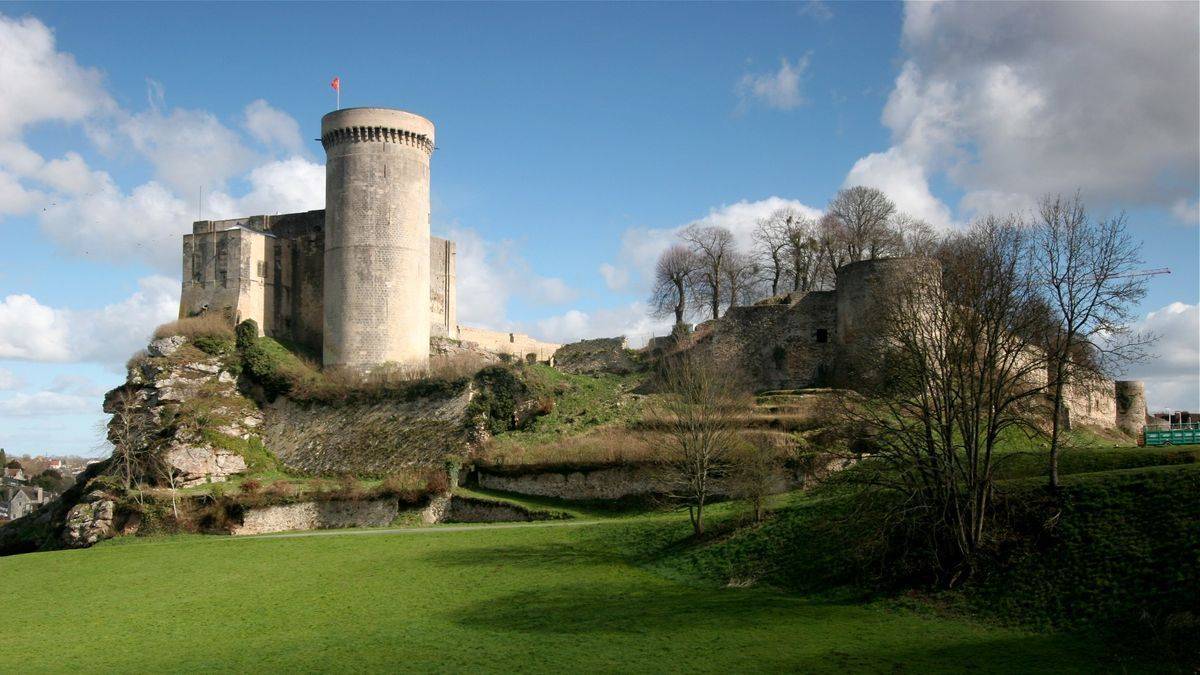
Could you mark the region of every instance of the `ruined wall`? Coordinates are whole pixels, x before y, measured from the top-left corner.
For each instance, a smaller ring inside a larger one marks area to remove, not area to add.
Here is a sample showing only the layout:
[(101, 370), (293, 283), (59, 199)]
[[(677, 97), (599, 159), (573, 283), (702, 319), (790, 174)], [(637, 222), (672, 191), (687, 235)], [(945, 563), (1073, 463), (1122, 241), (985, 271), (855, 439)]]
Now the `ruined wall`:
[(500, 354), (510, 354), (514, 359), (528, 360), (530, 354), (534, 355), (534, 359), (539, 362), (550, 362), (555, 353), (562, 345), (541, 341), (524, 334), (493, 331), (465, 326), (458, 326), (454, 337), (462, 342), (471, 343), (485, 350)]
[(758, 389), (782, 389), (824, 386), (835, 354), (834, 334), (836, 325), (836, 305), (834, 293), (823, 291), (791, 294), (770, 299), (756, 305), (732, 308), (720, 319), (704, 324), (696, 331), (695, 348), (710, 355), (719, 363), (737, 363)]
[(252, 508), (247, 510), (243, 516), (243, 522), (232, 527), (231, 535), (240, 536), (289, 531), (305, 531), (319, 529), (338, 529), (356, 527), (381, 527), (389, 525), (399, 514), (399, 503), (395, 498), (364, 501), (317, 501)]
[(1105, 428), (1113, 428), (1117, 423), (1117, 407), (1114, 381), (1103, 378), (1070, 383), (1064, 387), (1064, 403), (1067, 410), (1069, 425), (1073, 428), (1079, 425), (1094, 426)]
[(1127, 433), (1134, 434), (1141, 433), (1146, 423), (1147, 410), (1144, 385), (1141, 381), (1115, 381), (1116, 426)]

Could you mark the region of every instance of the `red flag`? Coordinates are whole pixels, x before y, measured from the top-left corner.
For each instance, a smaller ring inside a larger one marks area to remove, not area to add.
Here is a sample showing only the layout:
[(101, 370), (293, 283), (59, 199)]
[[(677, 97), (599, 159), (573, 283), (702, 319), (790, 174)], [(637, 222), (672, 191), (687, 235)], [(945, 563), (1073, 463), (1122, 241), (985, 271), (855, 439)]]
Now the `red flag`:
[(335, 76), (331, 82), (331, 86), (335, 91), (340, 91), (340, 78)]

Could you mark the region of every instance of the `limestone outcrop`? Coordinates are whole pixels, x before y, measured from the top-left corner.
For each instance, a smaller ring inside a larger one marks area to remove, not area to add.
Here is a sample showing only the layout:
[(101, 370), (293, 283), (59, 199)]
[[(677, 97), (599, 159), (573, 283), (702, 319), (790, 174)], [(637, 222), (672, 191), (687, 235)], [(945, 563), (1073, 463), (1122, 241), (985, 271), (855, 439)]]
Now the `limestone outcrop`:
[(84, 548), (114, 536), (116, 532), (114, 521), (116, 510), (115, 502), (101, 491), (95, 491), (88, 494), (68, 511), (62, 533), (63, 543), (69, 548)]
[(126, 384), (105, 394), (104, 411), (113, 415), (109, 425), (109, 440), (116, 442), (121, 435), (133, 435), (143, 444), (161, 454), (173, 475), (160, 477), (164, 483), (171, 477), (179, 488), (207, 482), (222, 482), (248, 468), (244, 457), (228, 447), (249, 439), (262, 424), (263, 416), (257, 405), (238, 391), (232, 357), (209, 355), (192, 346), (181, 335), (152, 340), (144, 357), (130, 362)]

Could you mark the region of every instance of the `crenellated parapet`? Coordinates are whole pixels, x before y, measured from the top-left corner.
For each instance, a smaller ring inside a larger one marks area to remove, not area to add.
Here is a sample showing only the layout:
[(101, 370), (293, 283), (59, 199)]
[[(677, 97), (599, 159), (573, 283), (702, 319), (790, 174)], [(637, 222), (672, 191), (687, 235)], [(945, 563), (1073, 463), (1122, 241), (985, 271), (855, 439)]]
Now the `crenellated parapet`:
[(412, 146), (423, 150), (430, 156), (434, 149), (433, 141), (426, 135), (403, 129), (375, 126), (353, 126), (335, 129), (322, 136), (321, 141), (326, 152), (337, 145), (355, 143), (392, 143)]

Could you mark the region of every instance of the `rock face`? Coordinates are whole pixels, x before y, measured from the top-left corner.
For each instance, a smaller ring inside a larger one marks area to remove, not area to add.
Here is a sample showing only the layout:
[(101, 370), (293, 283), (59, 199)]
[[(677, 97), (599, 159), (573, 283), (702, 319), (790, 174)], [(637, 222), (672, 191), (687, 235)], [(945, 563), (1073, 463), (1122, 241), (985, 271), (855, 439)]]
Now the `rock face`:
[(115, 442), (121, 435), (135, 435), (143, 444), (153, 444), (172, 469), (176, 486), (185, 487), (206, 482), (224, 482), (229, 476), (246, 471), (245, 458), (215, 441), (225, 439), (228, 445), (247, 440), (262, 423), (262, 415), (255, 403), (240, 394), (227, 358), (208, 355), (190, 346), (182, 335), (152, 340), (145, 358), (134, 360), (130, 365), (126, 384), (105, 394), (104, 411), (114, 415), (109, 424), (109, 439)]
[(445, 456), (461, 453), (468, 442), (468, 431), (463, 422), (470, 395), (469, 389), (457, 395), (445, 398), (422, 398), (410, 401), (392, 400), (349, 402), (337, 405), (304, 405), (281, 397), (267, 408), (266, 422), (262, 429), (265, 443), (285, 465), (292, 469), (315, 474), (333, 474), (345, 472), (360, 474), (382, 475), (399, 471), (417, 464), (441, 463)]
[(116, 531), (114, 523), (115, 503), (101, 492), (92, 492), (85, 496), (81, 501), (71, 508), (67, 514), (62, 534), (63, 544), (73, 548), (84, 548), (115, 535)]
[(589, 374), (602, 373), (625, 374), (638, 370), (638, 365), (627, 348), (626, 337), (600, 338), (581, 341), (562, 346), (554, 353), (554, 366), (565, 372), (575, 374)]
[(380, 499), (368, 501), (333, 501), (313, 502), (253, 508), (246, 511), (241, 524), (233, 527), (231, 535), (251, 535), (275, 532), (356, 527), (381, 527), (389, 524), (399, 515), (399, 505), (396, 499)]

